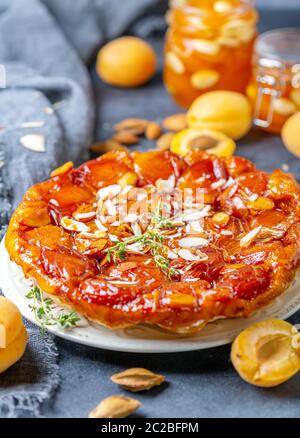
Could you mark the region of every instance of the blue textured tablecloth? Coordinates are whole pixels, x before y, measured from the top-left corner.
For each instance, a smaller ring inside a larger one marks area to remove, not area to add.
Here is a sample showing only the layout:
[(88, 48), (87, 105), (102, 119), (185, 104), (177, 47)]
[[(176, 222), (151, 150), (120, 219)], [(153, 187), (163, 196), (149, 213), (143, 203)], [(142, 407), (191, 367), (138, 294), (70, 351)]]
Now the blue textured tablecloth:
[[(230, 348), (226, 346), (204, 351), (173, 354), (146, 355), (128, 354), (94, 349), (81, 346), (57, 338), (56, 343), (59, 353), (60, 386), (54, 395), (42, 408), (43, 414), (48, 417), (86, 417), (89, 411), (104, 397), (119, 392), (119, 388), (110, 382), (110, 376), (114, 373), (128, 367), (144, 366), (166, 375), (168, 383), (147, 393), (135, 395), (144, 404), (138, 412), (139, 416), (154, 417), (300, 417), (300, 374), (285, 384), (273, 389), (262, 389), (253, 387), (242, 381), (233, 369), (229, 359)], [(100, 82), (91, 65), (97, 112), (96, 139), (105, 138), (110, 132), (111, 125), (124, 117), (139, 116), (156, 119), (170, 114), (178, 109), (170, 99), (162, 86), (160, 72), (147, 86), (134, 90), (121, 90), (106, 86)], [(239, 143), (238, 153), (251, 159), (261, 168), (269, 171), (284, 164), (288, 164), (292, 172), (300, 179), (300, 161), (291, 156), (283, 147), (280, 138), (255, 130)], [(300, 26), (300, 9), (299, 0), (288, 0), (284, 3), (276, 0), (260, 0), (261, 20), (260, 29), (265, 30), (275, 27), (293, 25)], [(133, 24), (134, 31), (143, 34), (160, 27), (160, 20), (148, 18)], [(72, 36), (74, 29), (70, 20), (69, 25), (65, 30), (66, 35), (70, 37), (80, 53), (86, 54), (81, 45), (81, 40), (76, 42)], [(162, 41), (160, 36), (150, 38), (161, 59)], [(292, 318), (292, 322), (300, 322), (300, 314)], [(123, 0), (129, 2), (132, 6), (135, 0)], [(58, 1), (47, 0), (49, 5)], [(63, 15), (58, 14), (58, 23)], [(92, 46), (88, 56), (93, 53)], [(123, 30), (127, 29), (124, 21)], [(115, 35), (113, 28), (111, 35)]]

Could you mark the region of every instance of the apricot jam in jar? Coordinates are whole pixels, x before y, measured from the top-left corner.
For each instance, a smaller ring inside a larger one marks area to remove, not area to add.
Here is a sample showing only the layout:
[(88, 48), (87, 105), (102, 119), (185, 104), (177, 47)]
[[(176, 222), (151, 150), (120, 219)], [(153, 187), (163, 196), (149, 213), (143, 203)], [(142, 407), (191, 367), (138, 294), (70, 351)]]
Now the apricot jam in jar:
[(260, 35), (256, 42), (253, 57), (253, 73), (252, 80), (247, 89), (247, 94), (253, 104), (254, 110), (254, 123), (258, 126), (270, 132), (279, 134), (283, 125), (290, 116), (300, 110), (300, 29), (287, 28), (270, 31)]
[(169, 26), (166, 36), (165, 53), (164, 81), (167, 89), (178, 104), (187, 107), (200, 95), (208, 91), (217, 90), (229, 90), (244, 93), (251, 77), (251, 63), (253, 47), (256, 36), (256, 26), (258, 19), (258, 15), (251, 1), (243, 0), (172, 0), (170, 4), (170, 8), (167, 14), (167, 19)]

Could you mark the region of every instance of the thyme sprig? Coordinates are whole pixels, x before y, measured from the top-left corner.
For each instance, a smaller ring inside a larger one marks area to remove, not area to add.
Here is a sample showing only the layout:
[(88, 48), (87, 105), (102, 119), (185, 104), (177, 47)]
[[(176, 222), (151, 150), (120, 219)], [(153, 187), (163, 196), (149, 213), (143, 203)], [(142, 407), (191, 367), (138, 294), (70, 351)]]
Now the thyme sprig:
[(30, 307), (34, 314), (36, 320), (41, 326), (42, 336), (45, 332), (48, 326), (58, 326), (64, 329), (68, 329), (73, 328), (80, 319), (76, 312), (72, 312), (66, 313), (65, 311), (61, 311), (56, 315), (53, 308), (55, 302), (50, 298), (45, 298), (42, 292), (37, 286), (33, 286), (31, 290), (26, 294), (26, 298), (32, 300), (32, 304)]
[(164, 242), (165, 236), (160, 232), (165, 229), (169, 229), (175, 226), (171, 219), (165, 218), (159, 213), (155, 213), (149, 226), (145, 232), (141, 235), (129, 237), (121, 241), (117, 241), (114, 245), (106, 249), (108, 263), (112, 261), (115, 263), (119, 260), (123, 260), (126, 258), (128, 251), (128, 245), (138, 243), (149, 247), (155, 263), (170, 279), (179, 273), (176, 269), (170, 267), (170, 261), (163, 254), (167, 248)]

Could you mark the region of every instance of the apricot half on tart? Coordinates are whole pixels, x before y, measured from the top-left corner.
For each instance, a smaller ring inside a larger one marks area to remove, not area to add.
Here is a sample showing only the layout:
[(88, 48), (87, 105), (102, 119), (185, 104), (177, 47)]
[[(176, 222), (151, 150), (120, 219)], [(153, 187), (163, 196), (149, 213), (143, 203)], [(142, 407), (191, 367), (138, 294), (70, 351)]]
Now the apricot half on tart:
[[(300, 189), (293, 177), (278, 170), (270, 174), (260, 171), (248, 159), (232, 156), (221, 157), (196, 149), (187, 150), (178, 155), (168, 151), (133, 152), (119, 151), (110, 152), (75, 169), (71, 162), (53, 172), (51, 178), (30, 188), (12, 218), (6, 236), (6, 246), (12, 260), (21, 266), (26, 277), (32, 278), (42, 290), (94, 321), (112, 329), (131, 326), (141, 323), (155, 325), (172, 332), (189, 334), (201, 329), (211, 320), (221, 317), (247, 317), (285, 291), (293, 280), (299, 265), (299, 245)], [(223, 142), (223, 134), (216, 134), (214, 140)]]
[(286, 381), (296, 374), (300, 369), (300, 349), (299, 336), (295, 327), (285, 321), (279, 320), (267, 320), (255, 324), (243, 331), (235, 340), (232, 346), (231, 357), (233, 365), (242, 378), (249, 383), (257, 386), (268, 387), (276, 386)]

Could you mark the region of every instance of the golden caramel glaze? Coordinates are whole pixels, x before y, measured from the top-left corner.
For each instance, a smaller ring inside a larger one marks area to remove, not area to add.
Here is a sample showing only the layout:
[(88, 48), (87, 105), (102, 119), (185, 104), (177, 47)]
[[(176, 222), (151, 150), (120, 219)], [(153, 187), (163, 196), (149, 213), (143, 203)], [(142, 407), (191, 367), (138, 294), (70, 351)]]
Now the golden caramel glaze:
[[(219, 317), (246, 317), (284, 292), (294, 278), (300, 259), (300, 188), (293, 177), (277, 169), (271, 174), (260, 171), (249, 161), (240, 157), (221, 158), (198, 151), (193, 151), (183, 158), (169, 152), (133, 152), (114, 151), (106, 154), (75, 169), (67, 166), (66, 171), (30, 188), (11, 219), (6, 236), (6, 246), (12, 260), (21, 266), (26, 277), (34, 279), (42, 290), (74, 308), (90, 319), (110, 328), (120, 328), (142, 323), (157, 325), (174, 332), (191, 332), (201, 328), (206, 322)], [(160, 182), (174, 180), (173, 192), (186, 188), (203, 189), (206, 214), (201, 224), (192, 231), (181, 225), (167, 232), (171, 234), (164, 241), (164, 248), (177, 255), (169, 260), (169, 266), (176, 274), (170, 277), (157, 265), (150, 251), (126, 253), (124, 259), (112, 260), (107, 257), (107, 249), (114, 245), (110, 235), (117, 236), (119, 240), (133, 236), (132, 223), (109, 223), (100, 229), (96, 217), (97, 201), (100, 189), (117, 184), (121, 177), (129, 172), (136, 173), (137, 187), (152, 188)], [(202, 239), (201, 256), (189, 261), (180, 249), (183, 238)]]

